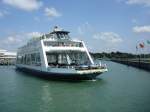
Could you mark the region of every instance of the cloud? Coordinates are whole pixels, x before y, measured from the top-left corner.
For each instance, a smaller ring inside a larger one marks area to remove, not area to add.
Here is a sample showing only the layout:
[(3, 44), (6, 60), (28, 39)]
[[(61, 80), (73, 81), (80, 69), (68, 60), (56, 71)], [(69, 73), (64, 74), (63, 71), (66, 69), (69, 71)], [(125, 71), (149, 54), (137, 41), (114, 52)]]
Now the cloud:
[(95, 52), (99, 52), (108, 51), (106, 52), (114, 51), (118, 50), (122, 44), (121, 43), (123, 42), (123, 38), (118, 34), (113, 32), (107, 32), (109, 31), (103, 32), (97, 32), (97, 28), (96, 30), (92, 25), (87, 22), (84, 23), (77, 27), (78, 35), (80, 35), (80, 40), (82, 37), (82, 41), (83, 39), (87, 45), (90, 46), (90, 51)]
[(45, 8), (44, 12), (46, 13), (44, 14), (50, 18), (55, 17), (60, 17), (61, 15), (56, 9), (52, 7), (53, 8)]
[(25, 34), (28, 35), (26, 36), (30, 38), (31, 37), (37, 37), (42, 36), (42, 33), (38, 32), (33, 32)]
[(150, 0), (123, 0), (128, 4), (129, 4), (133, 5), (131, 4), (135, 5), (133, 4), (137, 5), (135, 4), (140, 5), (148, 6), (149, 8), (150, 4)]
[(0, 13), (0, 18), (1, 18), (9, 14), (9, 12), (5, 10), (1, 10)]
[(92, 26), (87, 22), (83, 23), (82, 25), (78, 26), (77, 31), (80, 35), (82, 35), (88, 32), (91, 32), (92, 30)]
[(77, 29), (79, 34), (84, 34), (84, 32), (82, 28), (81, 27), (80, 25), (78, 28), (79, 29)]
[(18, 43), (22, 42), (22, 40), (18, 38), (12, 36), (8, 36), (6, 39), (2, 40), (2, 41), (3, 44), (7, 45), (11, 44), (9, 45), (14, 45)]
[(28, 33), (24, 33), (9, 35), (9, 36), (2, 39), (1, 39), (0, 43), (0, 47), (6, 49), (14, 49), (12, 50), (16, 49), (21, 46), (27, 43), (27, 41), (28, 41), (33, 37), (38, 37), (42, 35), (42, 33), (38, 32), (30, 32)]
[(130, 21), (133, 23), (137, 24), (138, 22), (138, 20), (134, 18)]
[(0, 13), (0, 17), (3, 17), (4, 15), (1, 11)]
[(13, 7), (14, 7), (27, 11), (31, 11), (39, 9), (43, 4), (41, 1), (37, 0), (2, 0), (2, 2)]
[(138, 33), (150, 33), (150, 25), (148, 26), (137, 26), (133, 27), (133, 32)]
[(124, 40), (120, 37), (121, 36), (116, 33), (112, 32), (101, 32), (96, 34), (93, 36), (94, 39), (101, 40), (107, 43), (108, 44), (115, 44), (120, 43)]
[(40, 22), (40, 18), (39, 17), (35, 17), (33, 18), (36, 22)]

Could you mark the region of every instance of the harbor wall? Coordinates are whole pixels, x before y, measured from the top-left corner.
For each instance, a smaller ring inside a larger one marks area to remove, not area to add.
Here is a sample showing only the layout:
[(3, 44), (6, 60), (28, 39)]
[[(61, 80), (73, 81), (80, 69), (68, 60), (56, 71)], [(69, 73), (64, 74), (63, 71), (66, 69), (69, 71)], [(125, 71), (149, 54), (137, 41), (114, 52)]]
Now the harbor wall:
[(119, 59), (115, 59), (111, 60), (111, 61), (123, 64), (130, 66), (131, 66), (142, 69), (150, 71), (150, 60), (139, 60), (141, 59), (137, 60), (133, 60), (127, 59), (123, 60)]

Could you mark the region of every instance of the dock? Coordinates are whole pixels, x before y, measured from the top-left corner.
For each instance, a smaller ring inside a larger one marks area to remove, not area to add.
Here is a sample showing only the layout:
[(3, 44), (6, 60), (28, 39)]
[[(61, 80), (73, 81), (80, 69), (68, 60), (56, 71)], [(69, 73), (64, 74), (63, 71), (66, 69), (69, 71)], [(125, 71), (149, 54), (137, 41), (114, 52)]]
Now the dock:
[(15, 65), (16, 61), (16, 53), (14, 52), (10, 52), (6, 50), (0, 50), (0, 65)]
[(0, 57), (0, 65), (15, 65), (16, 62), (16, 58), (12, 57)]
[(131, 66), (142, 69), (150, 71), (150, 58), (145, 58), (147, 59), (112, 59), (111, 61), (123, 64), (130, 66)]

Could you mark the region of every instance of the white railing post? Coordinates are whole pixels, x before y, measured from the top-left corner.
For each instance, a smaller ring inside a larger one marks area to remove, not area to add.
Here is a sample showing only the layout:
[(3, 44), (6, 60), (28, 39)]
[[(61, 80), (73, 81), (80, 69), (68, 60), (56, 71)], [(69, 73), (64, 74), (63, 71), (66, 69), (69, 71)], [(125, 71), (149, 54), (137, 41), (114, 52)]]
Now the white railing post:
[(87, 48), (86, 47), (84, 42), (82, 41), (83, 46), (86, 51), (87, 54), (92, 64), (94, 64), (93, 60), (90, 54), (89, 53)]
[[(42, 64), (43, 67), (47, 68), (48, 66), (47, 58), (46, 53), (44, 48), (44, 44), (42, 39), (41, 41), (41, 52), (42, 50), (41, 55), (42, 53), (41, 58), (43, 63)], [(45, 68), (45, 70), (46, 70), (46, 69)]]

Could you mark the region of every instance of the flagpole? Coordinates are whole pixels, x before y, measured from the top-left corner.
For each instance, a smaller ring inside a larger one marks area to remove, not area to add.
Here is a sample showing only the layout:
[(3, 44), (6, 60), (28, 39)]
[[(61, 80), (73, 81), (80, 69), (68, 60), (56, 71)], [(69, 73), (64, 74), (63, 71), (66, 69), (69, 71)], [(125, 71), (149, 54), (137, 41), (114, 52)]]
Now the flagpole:
[(143, 48), (143, 61), (145, 58), (145, 48)]
[(147, 46), (148, 52), (147, 57), (149, 60), (150, 57), (148, 57), (150, 54), (150, 40), (147, 40)]
[(148, 48), (148, 54), (150, 54), (150, 40), (147, 40)]
[(138, 46), (136, 44), (136, 59), (138, 59)]

